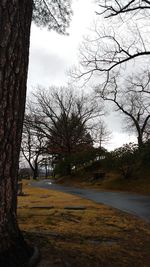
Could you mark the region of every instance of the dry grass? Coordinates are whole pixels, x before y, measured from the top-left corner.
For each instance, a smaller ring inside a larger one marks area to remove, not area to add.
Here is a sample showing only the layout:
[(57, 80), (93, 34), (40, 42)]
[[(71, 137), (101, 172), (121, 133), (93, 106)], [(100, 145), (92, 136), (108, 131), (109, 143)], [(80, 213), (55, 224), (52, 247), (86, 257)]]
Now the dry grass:
[[(25, 184), (23, 190), (26, 195), (18, 198), (18, 215), (20, 227), (24, 233), (26, 238), (33, 244), (41, 248), (43, 259), (39, 265), (39, 267), (57, 266), (64, 267), (80, 267), (84, 266), (89, 267), (131, 267), (150, 267), (150, 225), (141, 220), (116, 210), (103, 205), (98, 205), (91, 201), (86, 200), (79, 197), (50, 190), (32, 188)], [(63, 208), (66, 206), (84, 206), (86, 210), (68, 210)]]
[(104, 190), (125, 191), (142, 194), (149, 195), (150, 195), (150, 172), (145, 170), (145, 172), (143, 169), (143, 173), (141, 175), (139, 174), (133, 178), (127, 179), (122, 178), (121, 175), (115, 172), (106, 172), (106, 176), (105, 179), (93, 182), (89, 182), (93, 175), (92, 172), (86, 173), (87, 172), (80, 174), (74, 175), (71, 177), (63, 177), (63, 178), (59, 183), (65, 184), (78, 187), (95, 189)]

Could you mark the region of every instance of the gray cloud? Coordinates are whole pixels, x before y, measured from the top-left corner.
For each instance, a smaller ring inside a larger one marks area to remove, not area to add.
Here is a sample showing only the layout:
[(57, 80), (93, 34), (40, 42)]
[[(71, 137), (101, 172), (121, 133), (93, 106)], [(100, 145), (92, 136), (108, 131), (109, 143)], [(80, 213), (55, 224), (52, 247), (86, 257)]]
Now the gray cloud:
[(28, 82), (29, 88), (38, 84), (42, 84), (44, 86), (48, 86), (54, 84), (65, 84), (67, 80), (66, 73), (66, 69), (69, 63), (69, 62), (62, 57), (58, 54), (52, 54), (37, 48), (31, 52), (29, 69), (29, 73)]

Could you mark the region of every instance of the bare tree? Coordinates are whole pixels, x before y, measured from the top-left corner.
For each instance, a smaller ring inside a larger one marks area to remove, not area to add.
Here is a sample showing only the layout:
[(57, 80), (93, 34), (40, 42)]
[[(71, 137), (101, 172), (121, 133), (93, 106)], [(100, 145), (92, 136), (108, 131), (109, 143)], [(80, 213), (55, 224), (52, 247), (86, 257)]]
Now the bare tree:
[(33, 179), (37, 179), (38, 175), (38, 169), (39, 165), (42, 160), (42, 155), (44, 154), (45, 146), (45, 139), (41, 133), (39, 131), (35, 131), (33, 127), (32, 120), (32, 114), (25, 115), (24, 122), (22, 138), (21, 149), (22, 154), (29, 165), (32, 171), (33, 175)]
[(94, 142), (98, 145), (99, 148), (105, 147), (103, 146), (105, 145), (110, 141), (111, 137), (112, 136), (110, 131), (109, 131), (105, 122), (101, 120), (99, 122), (98, 120), (92, 129), (92, 134)]
[[(66, 88), (50, 88), (48, 92), (40, 90), (35, 94), (35, 98), (37, 102), (37, 105), (34, 111), (34, 126), (41, 134), (47, 138), (47, 144), (49, 153), (58, 154), (62, 160), (62, 158), (69, 158), (72, 154), (78, 150), (84, 149), (84, 147), (91, 144), (91, 139), (88, 132), (92, 125), (91, 125), (93, 121), (97, 116), (101, 116), (103, 113), (102, 107), (98, 104), (96, 100), (82, 94), (80, 96), (75, 93), (72, 89)], [(70, 163), (68, 165), (68, 175), (71, 170)]]
[[(113, 76), (107, 85), (107, 88), (100, 90), (98, 86), (97, 92), (103, 100), (107, 101), (111, 101), (117, 107), (116, 111), (120, 111), (125, 115), (127, 126), (128, 124), (128, 130), (130, 130), (134, 129), (137, 135), (138, 143), (138, 144), (140, 148), (143, 144), (146, 133), (149, 129), (150, 110), (149, 99), (147, 96), (147, 92), (149, 89), (149, 82), (146, 87), (143, 80), (142, 82), (141, 80), (139, 84), (139, 80), (134, 79), (130, 77), (123, 87), (123, 84), (119, 84), (116, 77)], [(139, 86), (140, 84), (140, 88), (144, 88), (144, 92), (140, 90), (139, 92), (137, 89), (137, 82)]]
[(42, 124), (41, 131), (45, 134), (49, 132), (51, 125), (55, 125), (55, 121), (59, 121), (59, 118), (64, 117), (64, 124), (67, 119), (76, 114), (82, 123), (84, 125), (88, 123), (88, 128), (91, 128), (90, 124), (96, 117), (104, 115), (103, 106), (98, 103), (94, 97), (89, 95), (85, 95), (84, 93), (76, 92), (71, 88), (67, 88), (63, 87), (59, 88), (55, 87), (51, 87), (46, 91), (41, 88), (34, 94), (36, 103), (36, 107), (33, 110), (35, 117), (35, 122)]
[(78, 78), (83, 78), (87, 81), (96, 76), (101, 82), (105, 87), (113, 70), (117, 73), (121, 71), (126, 71), (133, 68), (132, 64), (136, 61), (137, 65), (141, 65), (140, 60), (141, 59), (145, 60), (145, 65), (147, 61), (147, 58), (150, 54), (150, 44), (147, 38), (146, 28), (148, 32), (147, 26), (142, 33), (142, 30), (139, 30), (139, 25), (133, 25), (133, 27), (127, 25), (123, 25), (117, 28), (111, 26), (103, 27), (97, 24), (96, 24), (92, 32), (91, 37), (86, 37), (80, 49), (80, 63), (79, 67), (76, 72), (73, 73), (73, 77)]
[[(150, 24), (148, 18), (150, 14), (150, 5), (149, 1), (115, 1), (117, 0), (110, 1), (100, 0), (98, 1), (100, 12), (97, 13), (101, 19), (97, 21), (91, 31), (91, 35), (85, 38), (83, 43), (80, 49), (80, 65), (77, 71), (72, 74), (75, 78), (84, 78), (84, 81), (89, 81), (93, 75), (95, 81), (95, 76), (99, 78), (100, 82), (105, 86), (109, 80), (112, 71), (120, 72), (120, 71), (131, 69), (133, 68), (133, 62), (137, 61), (137, 66), (141, 61), (147, 61), (149, 57), (150, 53), (150, 43), (148, 37), (149, 30)], [(120, 19), (119, 14), (123, 14)], [(133, 15), (132, 11), (134, 11), (134, 17)]]
[[(93, 83), (97, 83), (97, 91), (99, 91), (103, 99), (113, 102), (120, 111), (132, 122), (131, 129), (135, 129), (138, 136), (138, 141), (140, 147), (143, 142), (145, 133), (148, 129), (149, 121), (149, 109), (147, 100), (149, 92), (149, 73), (147, 76), (147, 81), (144, 82), (137, 78), (137, 76), (142, 73), (140, 69), (145, 69), (145, 74), (147, 71), (147, 65), (149, 68), (150, 43), (147, 36), (149, 32), (150, 23), (148, 18), (150, 13), (150, 1), (119, 1), (115, 0), (111, 1), (100, 0), (96, 2), (100, 5), (97, 14), (102, 20), (96, 22), (92, 31), (91, 36), (86, 37), (80, 49), (80, 65), (78, 71), (73, 74), (75, 78), (83, 78), (85, 83), (92, 79)], [(132, 73), (132, 83), (131, 80), (127, 83), (126, 77), (128, 77), (129, 73)], [(122, 84), (129, 86), (128, 91), (123, 89)], [(102, 24), (103, 21), (106, 21), (104, 28)]]

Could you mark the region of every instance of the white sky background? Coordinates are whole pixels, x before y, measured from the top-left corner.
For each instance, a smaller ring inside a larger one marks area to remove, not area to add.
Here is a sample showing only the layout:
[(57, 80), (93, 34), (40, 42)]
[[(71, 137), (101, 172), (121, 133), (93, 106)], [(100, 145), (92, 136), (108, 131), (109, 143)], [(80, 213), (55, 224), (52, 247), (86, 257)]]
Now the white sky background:
[[(31, 31), (30, 56), (30, 60), (28, 80), (28, 95), (39, 85), (46, 88), (53, 85), (60, 86), (66, 86), (68, 81), (67, 72), (73, 65), (77, 64), (78, 60), (78, 53), (79, 45), (81, 44), (83, 36), (87, 33), (93, 20), (95, 16), (96, 5), (92, 3), (92, 0), (75, 0), (73, 6), (74, 16), (73, 16), (70, 28), (68, 30), (70, 36), (61, 36), (54, 32), (50, 32), (43, 28), (41, 29), (37, 28), (33, 23)], [(126, 133), (122, 128), (121, 123), (125, 122), (115, 113), (111, 111), (111, 114), (105, 118), (105, 121), (108, 126), (109, 130), (112, 131), (112, 139), (106, 147), (110, 150), (120, 146), (125, 143), (135, 141), (135, 137)]]

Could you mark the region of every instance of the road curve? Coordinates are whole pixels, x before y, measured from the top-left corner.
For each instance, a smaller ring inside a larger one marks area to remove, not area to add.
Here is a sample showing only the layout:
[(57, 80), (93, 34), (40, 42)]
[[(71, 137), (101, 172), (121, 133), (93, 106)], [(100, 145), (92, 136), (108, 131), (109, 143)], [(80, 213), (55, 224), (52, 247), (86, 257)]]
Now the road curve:
[(64, 186), (57, 184), (53, 183), (49, 180), (44, 180), (42, 181), (36, 182), (31, 184), (32, 186), (55, 190), (75, 195), (79, 195), (80, 197), (94, 201), (97, 203), (100, 203), (105, 204), (118, 209), (122, 211), (126, 212), (130, 214), (135, 215), (147, 221), (150, 221), (150, 197), (142, 195), (124, 192), (119, 192), (101, 191), (89, 189), (83, 189), (74, 187)]

